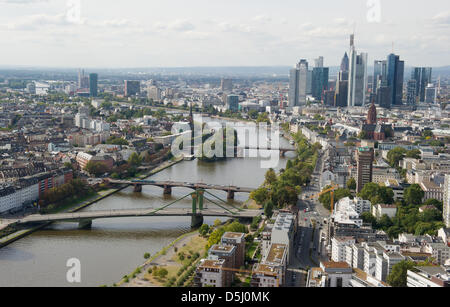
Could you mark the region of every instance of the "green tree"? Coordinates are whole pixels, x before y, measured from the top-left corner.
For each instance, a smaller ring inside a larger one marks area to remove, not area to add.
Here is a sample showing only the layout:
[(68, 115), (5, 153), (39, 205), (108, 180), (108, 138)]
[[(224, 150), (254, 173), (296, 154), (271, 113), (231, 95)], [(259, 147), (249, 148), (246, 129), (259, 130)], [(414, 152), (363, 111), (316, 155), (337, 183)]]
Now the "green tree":
[(420, 150), (416, 149), (412, 150), (411, 150), (406, 153), (406, 157), (409, 158), (419, 159), (421, 158), (421, 154)]
[(199, 232), (202, 236), (206, 236), (209, 232), (210, 228), (209, 225), (205, 224), (204, 224), (199, 228)]
[(399, 162), (404, 159), (405, 155), (406, 157), (407, 150), (401, 147), (397, 147), (389, 151), (387, 156), (389, 164), (394, 168), (399, 166)]
[(413, 270), (415, 265), (414, 262), (408, 261), (403, 261), (393, 266), (392, 271), (387, 278), (387, 281), (390, 286), (395, 287), (407, 287), (407, 271), (409, 270)]
[(139, 167), (142, 163), (143, 159), (138, 153), (134, 152), (133, 152), (129, 158), (128, 161), (129, 164), (134, 167)]
[(355, 179), (354, 178), (350, 178), (347, 182), (347, 188), (351, 190), (356, 190), (357, 184)]
[(104, 174), (109, 170), (107, 166), (104, 163), (92, 161), (90, 161), (86, 164), (85, 168), (85, 172), (86, 171), (90, 174), (98, 177)]
[(250, 197), (252, 199), (257, 203), (260, 204), (262, 204), (268, 199), (269, 195), (267, 188), (263, 187), (260, 188), (251, 192)]
[(404, 198), (407, 204), (413, 205), (417, 205), (421, 204), (424, 197), (424, 192), (418, 184), (414, 184), (409, 187), (405, 189), (404, 196)]
[(273, 214), (273, 210), (274, 206), (272, 201), (267, 201), (264, 207), (264, 213), (267, 218), (271, 218)]

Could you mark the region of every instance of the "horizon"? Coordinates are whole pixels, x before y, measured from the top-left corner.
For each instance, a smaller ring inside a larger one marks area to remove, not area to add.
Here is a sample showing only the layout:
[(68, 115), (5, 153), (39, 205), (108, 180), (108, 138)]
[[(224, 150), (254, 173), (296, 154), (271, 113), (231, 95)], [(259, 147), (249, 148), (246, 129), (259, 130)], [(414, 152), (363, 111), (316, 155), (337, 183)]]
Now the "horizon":
[[(185, 67), (259, 67), (292, 66), (302, 57), (311, 62), (320, 55), (325, 57), (325, 66), (330, 67), (329, 62), (339, 64), (344, 52), (348, 52), (350, 33), (356, 33), (356, 51), (369, 53), (369, 63), (384, 58), (392, 52), (401, 56), (408, 66), (440, 67), (442, 62), (450, 63), (448, 30), (450, 25), (450, 8), (447, 1), (436, 0), (436, 6), (432, 6), (417, 0), (411, 1), (401, 0), (390, 3), (384, 0), (374, 1), (347, 0), (339, 2), (329, 0), (319, 3), (301, 3), (291, 0), (284, 0), (284, 6), (266, 1), (249, 0), (244, 3), (239, 2), (239, 10), (235, 10), (238, 0), (232, 0), (226, 3), (212, 3), (205, 0), (182, 1), (174, 0), (163, 3), (153, 1), (130, 0), (126, 6), (104, 0), (90, 2), (79, 0), (67, 1), (57, 0), (1, 0), (0, 22), (0, 32), (9, 38), (0, 66), (90, 68), (115, 68), (146, 67), (152, 68)], [(408, 7), (408, 13), (400, 17), (396, 12), (403, 11)]]

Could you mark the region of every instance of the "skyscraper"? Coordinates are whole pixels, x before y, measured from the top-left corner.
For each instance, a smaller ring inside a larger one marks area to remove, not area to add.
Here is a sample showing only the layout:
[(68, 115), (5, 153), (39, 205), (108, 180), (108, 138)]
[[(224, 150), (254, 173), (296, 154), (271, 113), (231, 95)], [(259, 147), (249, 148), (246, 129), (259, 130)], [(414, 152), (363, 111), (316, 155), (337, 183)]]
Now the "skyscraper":
[(376, 103), (381, 107), (386, 109), (390, 109), (391, 107), (391, 101), (392, 97), (391, 92), (391, 88), (388, 86), (381, 86), (379, 87), (378, 87), (376, 95)]
[(431, 67), (425, 68), (427, 67), (417, 67), (413, 69), (413, 70), (411, 78), (412, 79), (416, 81), (416, 97), (420, 97), (419, 98), (420, 103), (425, 101), (425, 90), (428, 84), (432, 82), (432, 69)]
[(348, 72), (349, 70), (349, 59), (346, 51), (345, 54), (341, 62), (340, 71), (344, 72)]
[(233, 87), (232, 79), (223, 79), (225, 78), (221, 79), (221, 90), (224, 92), (230, 92), (232, 91)]
[(375, 62), (374, 60), (374, 67), (373, 84), (373, 88), (372, 86), (373, 93), (376, 93), (378, 87), (381, 86), (386, 86), (387, 84), (387, 62), (385, 61), (376, 60)]
[(412, 79), (407, 82), (407, 98), (406, 96), (407, 105), (415, 105), (416, 103), (416, 91), (417, 93), (416, 84), (416, 80)]
[(434, 104), (436, 103), (437, 95), (437, 91), (436, 87), (432, 84), (428, 84), (428, 85), (425, 90), (425, 103)]
[(89, 89), (89, 77), (85, 75), (85, 74), (84, 70), (79, 70), (78, 77), (78, 88), (81, 89)]
[(306, 105), (307, 82), (308, 76), (308, 62), (303, 58), (296, 66), (296, 67), (290, 70), (290, 74), (289, 97), (289, 102), (288, 106), (291, 107)]
[(390, 54), (387, 59), (387, 83), (391, 90), (391, 105), (402, 105), (403, 93), (404, 69), (404, 61), (400, 61), (400, 57), (394, 54)]
[(315, 66), (316, 68), (320, 68), (323, 67), (324, 63), (324, 57), (322, 56), (318, 57), (320, 58), (315, 59)]
[(125, 84), (124, 93), (126, 97), (134, 96), (140, 93), (140, 81), (135, 81), (125, 80)]
[(348, 107), (361, 106), (365, 104), (367, 84), (367, 60), (368, 56), (367, 53), (362, 53), (358, 55), (355, 48), (354, 41), (354, 35), (351, 35), (350, 41), (351, 41), (350, 49), (349, 68), (349, 75), (348, 98)]
[(312, 80), (312, 96), (317, 100), (321, 100), (323, 96), (323, 92), (327, 90), (328, 90), (329, 70), (329, 68), (321, 67), (315, 67), (314, 69), (313, 67)]
[(363, 188), (366, 184), (372, 182), (373, 172), (373, 168), (374, 152), (372, 148), (366, 147), (358, 148), (357, 157), (357, 190), (358, 194)]
[(443, 219), (446, 226), (446, 227), (450, 228), (450, 175), (446, 175), (445, 177), (444, 186), (444, 191), (443, 210)]
[(91, 73), (89, 76), (89, 88), (90, 96), (93, 97), (97, 97), (98, 95), (98, 74), (94, 73)]

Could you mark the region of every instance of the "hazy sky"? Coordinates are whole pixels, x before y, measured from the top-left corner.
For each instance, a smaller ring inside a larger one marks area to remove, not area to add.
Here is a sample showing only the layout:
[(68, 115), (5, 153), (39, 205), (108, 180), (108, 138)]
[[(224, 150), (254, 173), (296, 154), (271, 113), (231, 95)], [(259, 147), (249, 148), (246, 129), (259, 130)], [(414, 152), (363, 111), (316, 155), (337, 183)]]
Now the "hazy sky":
[[(320, 55), (325, 56), (325, 65), (338, 65), (349, 44), (348, 37), (355, 27), (357, 50), (369, 53), (369, 61), (384, 59), (391, 50), (394, 41), (394, 51), (406, 61), (406, 65), (441, 66), (450, 65), (450, 0), (220, 0), (11, 0), (0, 0), (0, 65), (50, 66), (55, 67), (149, 67), (176, 66), (252, 66), (293, 65), (301, 58), (312, 60)], [(79, 20), (74, 5), (77, 1), (81, 2)]]

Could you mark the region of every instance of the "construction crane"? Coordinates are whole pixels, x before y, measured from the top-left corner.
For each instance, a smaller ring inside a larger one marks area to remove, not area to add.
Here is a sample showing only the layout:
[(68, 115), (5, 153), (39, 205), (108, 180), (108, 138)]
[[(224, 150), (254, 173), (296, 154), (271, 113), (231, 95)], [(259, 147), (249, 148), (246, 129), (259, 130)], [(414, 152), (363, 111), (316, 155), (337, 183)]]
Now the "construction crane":
[(331, 187), (316, 194), (306, 197), (308, 199), (313, 199), (318, 198), (322, 195), (330, 192), (331, 204), (330, 209), (331, 207), (331, 214), (333, 213), (334, 209), (334, 191), (338, 189), (339, 189), (339, 185), (333, 183), (333, 184)]

